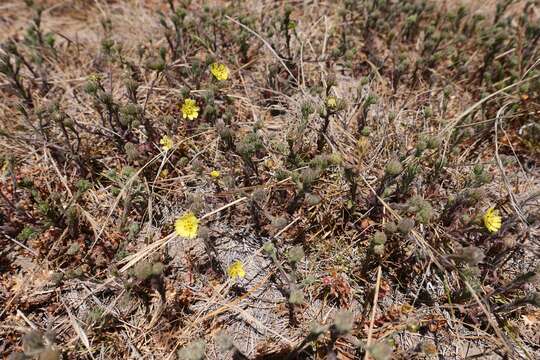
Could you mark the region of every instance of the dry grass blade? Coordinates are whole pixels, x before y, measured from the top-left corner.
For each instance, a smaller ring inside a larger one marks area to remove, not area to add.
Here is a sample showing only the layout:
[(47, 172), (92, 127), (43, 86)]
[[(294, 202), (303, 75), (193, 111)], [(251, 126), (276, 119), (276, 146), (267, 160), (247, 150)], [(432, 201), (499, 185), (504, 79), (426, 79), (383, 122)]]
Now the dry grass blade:
[[(377, 275), (374, 294), (372, 305), (372, 309), (370, 318), (367, 341), (366, 342), (366, 349), (369, 349), (372, 339), (374, 325), (379, 295), (379, 291), (381, 282), (381, 278), (382, 272), (380, 264), (377, 269)], [(365, 360), (369, 359), (369, 350), (366, 350), (364, 358)]]
[(92, 354), (92, 350), (89, 339), (85, 332), (82, 328), (77, 320), (73, 315), (70, 310), (68, 306), (64, 303), (64, 306), (68, 314), (69, 320), (71, 325), (75, 331), (78, 337), (89, 352), (89, 356), (93, 359), (95, 358)]

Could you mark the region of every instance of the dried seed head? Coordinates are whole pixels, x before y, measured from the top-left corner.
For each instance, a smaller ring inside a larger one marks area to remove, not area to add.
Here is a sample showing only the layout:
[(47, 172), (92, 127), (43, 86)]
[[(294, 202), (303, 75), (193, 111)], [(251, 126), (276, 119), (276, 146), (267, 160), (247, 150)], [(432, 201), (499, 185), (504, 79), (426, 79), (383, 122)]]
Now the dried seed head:
[(396, 159), (392, 159), (386, 164), (385, 169), (385, 174), (391, 176), (395, 176), (399, 175), (402, 171), (403, 167), (400, 161)]
[(289, 296), (289, 303), (295, 305), (300, 305), (304, 303), (304, 295), (302, 291), (297, 289), (293, 290), (292, 290)]
[(225, 143), (229, 143), (233, 141), (234, 137), (234, 133), (232, 129), (227, 126), (223, 123), (221, 124), (223, 125), (217, 126), (218, 132), (218, 133), (221, 138)]
[(374, 360), (390, 360), (392, 357), (393, 348), (386, 341), (382, 341), (374, 344), (368, 348), (368, 351), (371, 356)]
[(205, 205), (205, 201), (204, 197), (200, 194), (191, 194), (188, 199), (189, 205), (190, 210), (195, 214), (199, 213), (204, 209)]
[(482, 262), (485, 256), (483, 251), (479, 248), (474, 246), (463, 247), (463, 248), (459, 249), (453, 257), (459, 262), (467, 264), (471, 266), (477, 266), (481, 262)]
[(399, 231), (403, 234), (407, 234), (413, 229), (415, 224), (413, 219), (409, 218), (402, 218), (398, 223), (397, 227)]
[(299, 246), (294, 246), (290, 248), (287, 254), (288, 259), (291, 264), (295, 264), (302, 260), (304, 256), (304, 252), (302, 246), (298, 245)]
[(338, 335), (344, 335), (349, 333), (353, 329), (354, 321), (354, 317), (351, 311), (341, 311), (336, 314), (333, 325), (335, 330)]
[(318, 338), (318, 337), (326, 332), (328, 328), (325, 326), (321, 324), (315, 322), (311, 324), (310, 329), (309, 336), (314, 338)]
[(61, 358), (61, 353), (59, 350), (51, 348), (48, 348), (39, 354), (38, 360), (60, 360)]
[(178, 351), (178, 358), (181, 360), (201, 360), (205, 358), (206, 343), (202, 340), (197, 340), (189, 344), (182, 349)]
[(301, 180), (303, 187), (305, 190), (309, 189), (314, 182), (319, 178), (320, 174), (320, 170), (316, 169), (308, 168), (304, 170), (303, 171), (301, 175)]
[(199, 228), (198, 237), (204, 240), (208, 239), (210, 235), (210, 231), (208, 227), (204, 226), (200, 226)]
[(43, 335), (40, 331), (34, 330), (23, 336), (22, 340), (24, 353), (28, 355), (33, 356), (38, 354), (45, 349), (45, 345)]
[(124, 145), (124, 149), (128, 158), (129, 162), (133, 162), (139, 159), (141, 154), (140, 154), (138, 149), (136, 145), (130, 142), (128, 142)]
[(420, 345), (421, 352), (425, 354), (426, 355), (436, 355), (437, 353), (437, 348), (433, 342), (429, 341), (424, 341), (426, 342), (422, 342)]
[(152, 276), (153, 272), (152, 264), (150, 262), (146, 261), (142, 261), (138, 263), (137, 263), (134, 268), (134, 274), (137, 278), (138, 280), (143, 281), (147, 279)]
[(276, 252), (276, 250), (274, 245), (270, 240), (263, 245), (263, 251), (269, 256), (275, 256)]
[(377, 231), (372, 237), (371, 242), (374, 245), (382, 245), (386, 242), (387, 238), (384, 232)]
[(432, 217), (436, 214), (429, 202), (425, 200), (420, 196), (414, 196), (410, 198), (407, 204), (409, 213), (412, 213), (416, 215), (416, 220), (421, 223), (425, 224), (429, 223)]
[(28, 360), (31, 359), (24, 354), (25, 353), (20, 352), (12, 352), (7, 359), (10, 360)]
[(156, 262), (152, 264), (152, 269), (151, 271), (154, 276), (160, 275), (163, 271), (165, 267), (166, 266), (162, 263), (160, 262)]
[(288, 222), (286, 218), (282, 217), (273, 217), (271, 221), (271, 225), (277, 230), (280, 230), (287, 226)]
[(225, 186), (230, 189), (234, 188), (236, 184), (235, 181), (234, 177), (230, 176), (231, 175), (227, 175), (223, 177), (222, 180)]
[(478, 188), (474, 188), (476, 189), (472, 189), (466, 193), (466, 197), (467, 195), (469, 198), (469, 202), (471, 205), (471, 206), (475, 204), (477, 202), (486, 197), (486, 193), (484, 189)]
[(254, 201), (258, 203), (263, 203), (266, 197), (266, 192), (264, 189), (260, 188), (255, 190), (254, 190), (251, 196)]
[(66, 254), (71, 256), (76, 254), (78, 253), (80, 249), (80, 245), (77, 243), (72, 243), (68, 249), (66, 253)]
[(395, 222), (388, 222), (383, 225), (384, 231), (385, 231), (390, 234), (397, 232), (398, 228), (398, 227)]
[(373, 253), (379, 256), (385, 255), (384, 254), (385, 246), (382, 244), (378, 244), (380, 245), (374, 245), (373, 248)]
[(216, 336), (215, 341), (218, 348), (221, 352), (227, 352), (233, 350), (235, 347), (233, 340), (233, 338), (224, 332), (221, 332)]
[(427, 141), (423, 139), (421, 139), (417, 142), (416, 147), (416, 156), (420, 156), (427, 147)]
[(536, 307), (540, 307), (540, 292), (535, 292), (526, 297), (526, 302)]
[(306, 193), (305, 199), (306, 203), (310, 206), (313, 206), (319, 204), (321, 201), (321, 197), (315, 194), (309, 193), (307, 195)]

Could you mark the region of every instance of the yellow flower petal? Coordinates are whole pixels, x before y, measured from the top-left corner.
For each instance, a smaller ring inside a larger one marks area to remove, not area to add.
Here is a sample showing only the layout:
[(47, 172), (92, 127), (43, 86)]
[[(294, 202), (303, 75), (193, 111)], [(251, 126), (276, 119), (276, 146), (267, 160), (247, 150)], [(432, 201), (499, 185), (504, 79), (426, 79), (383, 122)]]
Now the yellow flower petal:
[(486, 212), (483, 217), (483, 219), (484, 225), (489, 232), (494, 233), (498, 231), (501, 228), (502, 224), (502, 219), (500, 215), (499, 214), (498, 210), (495, 210), (494, 207), (490, 207)]
[(210, 66), (210, 70), (211, 72), (217, 80), (223, 81), (228, 79), (229, 75), (229, 70), (227, 66), (225, 64), (221, 63), (212, 63)]
[(197, 105), (195, 101), (196, 100), (191, 99), (187, 98), (189, 99), (185, 99), (183, 104), (181, 108), (183, 119), (187, 118), (190, 120), (197, 119), (200, 108)]
[(237, 278), (244, 278), (246, 274), (244, 267), (241, 261), (239, 260), (236, 261), (230, 265), (227, 271), (229, 276), (234, 279)]
[(335, 109), (337, 106), (337, 99), (333, 96), (331, 96), (326, 99), (326, 103), (327, 107), (331, 109)]
[(210, 172), (210, 176), (213, 178), (217, 178), (220, 177), (220, 172), (218, 170), (214, 170)]
[(189, 212), (179, 217), (175, 222), (175, 231), (178, 236), (181, 236), (190, 239), (196, 238), (197, 234), (199, 221), (193, 213)]
[(167, 169), (165, 169), (161, 171), (159, 175), (162, 178), (166, 178), (169, 174), (169, 170)]
[(160, 140), (160, 144), (162, 145), (162, 149), (165, 151), (169, 151), (173, 146), (173, 141), (168, 135), (164, 135)]

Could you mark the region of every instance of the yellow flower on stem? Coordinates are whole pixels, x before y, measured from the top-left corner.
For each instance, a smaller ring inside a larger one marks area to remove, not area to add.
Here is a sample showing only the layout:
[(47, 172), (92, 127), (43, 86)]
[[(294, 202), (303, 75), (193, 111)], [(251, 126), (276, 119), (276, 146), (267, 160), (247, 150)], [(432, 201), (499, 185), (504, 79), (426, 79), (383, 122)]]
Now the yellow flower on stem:
[(196, 238), (197, 234), (199, 221), (193, 213), (189, 212), (179, 217), (175, 222), (175, 231), (178, 236), (181, 236), (190, 239)]
[(169, 151), (173, 146), (173, 140), (168, 135), (164, 135), (160, 140), (160, 144), (162, 145), (162, 149), (165, 151)]
[(229, 276), (234, 279), (237, 278), (244, 278), (246, 274), (244, 267), (241, 261), (239, 260), (236, 261), (230, 265), (227, 271)]
[(333, 109), (332, 110), (337, 108), (337, 99), (333, 96), (329, 96), (326, 100), (326, 105), (329, 109)]
[(220, 176), (220, 171), (216, 170), (214, 170), (210, 172), (210, 176), (213, 178), (219, 178)]
[(210, 70), (213, 75), (217, 80), (222, 81), (227, 80), (229, 76), (229, 72), (230, 72), (228, 68), (225, 64), (221, 63), (212, 63), (210, 66)]
[(92, 74), (88, 76), (88, 80), (92, 82), (97, 82), (101, 80), (101, 76), (98, 74), (94, 74), (96, 73)]
[(502, 223), (502, 219), (500, 215), (499, 214), (498, 210), (495, 210), (494, 207), (490, 207), (486, 212), (483, 217), (483, 221), (485, 226), (489, 232), (494, 233), (498, 231), (501, 227)]
[(182, 114), (184, 119), (187, 118), (190, 120), (197, 119), (200, 108), (197, 105), (195, 101), (196, 100), (191, 99), (187, 98), (189, 99), (185, 99), (183, 104), (181, 108)]
[(168, 169), (164, 169), (160, 172), (159, 176), (162, 178), (166, 178), (169, 174), (169, 170)]

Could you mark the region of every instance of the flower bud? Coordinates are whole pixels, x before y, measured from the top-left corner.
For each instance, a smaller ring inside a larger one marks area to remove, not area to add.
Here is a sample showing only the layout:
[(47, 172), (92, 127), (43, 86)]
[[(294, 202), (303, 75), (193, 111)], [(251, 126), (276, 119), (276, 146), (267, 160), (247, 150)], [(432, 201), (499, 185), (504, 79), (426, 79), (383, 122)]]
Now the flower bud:
[(302, 260), (304, 256), (304, 252), (302, 246), (298, 245), (300, 246), (295, 246), (289, 249), (287, 256), (288, 259), (291, 264), (295, 264)]
[(371, 238), (371, 243), (374, 245), (382, 245), (386, 242), (387, 238), (384, 232), (377, 231)]
[(274, 245), (270, 240), (263, 245), (263, 252), (269, 256), (275, 256), (276, 252), (276, 250)]
[(338, 335), (344, 335), (349, 333), (353, 329), (354, 321), (354, 317), (351, 311), (341, 311), (336, 314), (333, 325), (335, 330)]
[(399, 231), (403, 234), (407, 234), (413, 229), (415, 224), (413, 219), (409, 218), (402, 218), (398, 223), (397, 227)]
[(304, 295), (302, 291), (297, 289), (293, 290), (292, 290), (289, 296), (289, 303), (295, 305), (300, 305), (304, 303)]
[(399, 175), (402, 171), (403, 167), (399, 160), (395, 159), (393, 159), (388, 162), (385, 167), (385, 174), (391, 176), (395, 176)]
[(201, 360), (205, 358), (206, 343), (202, 340), (198, 340), (189, 344), (182, 349), (178, 351), (178, 358), (181, 360)]
[(398, 231), (398, 226), (394, 223), (396, 222), (386, 222), (383, 227), (385, 232), (386, 232), (390, 234), (394, 233)]

